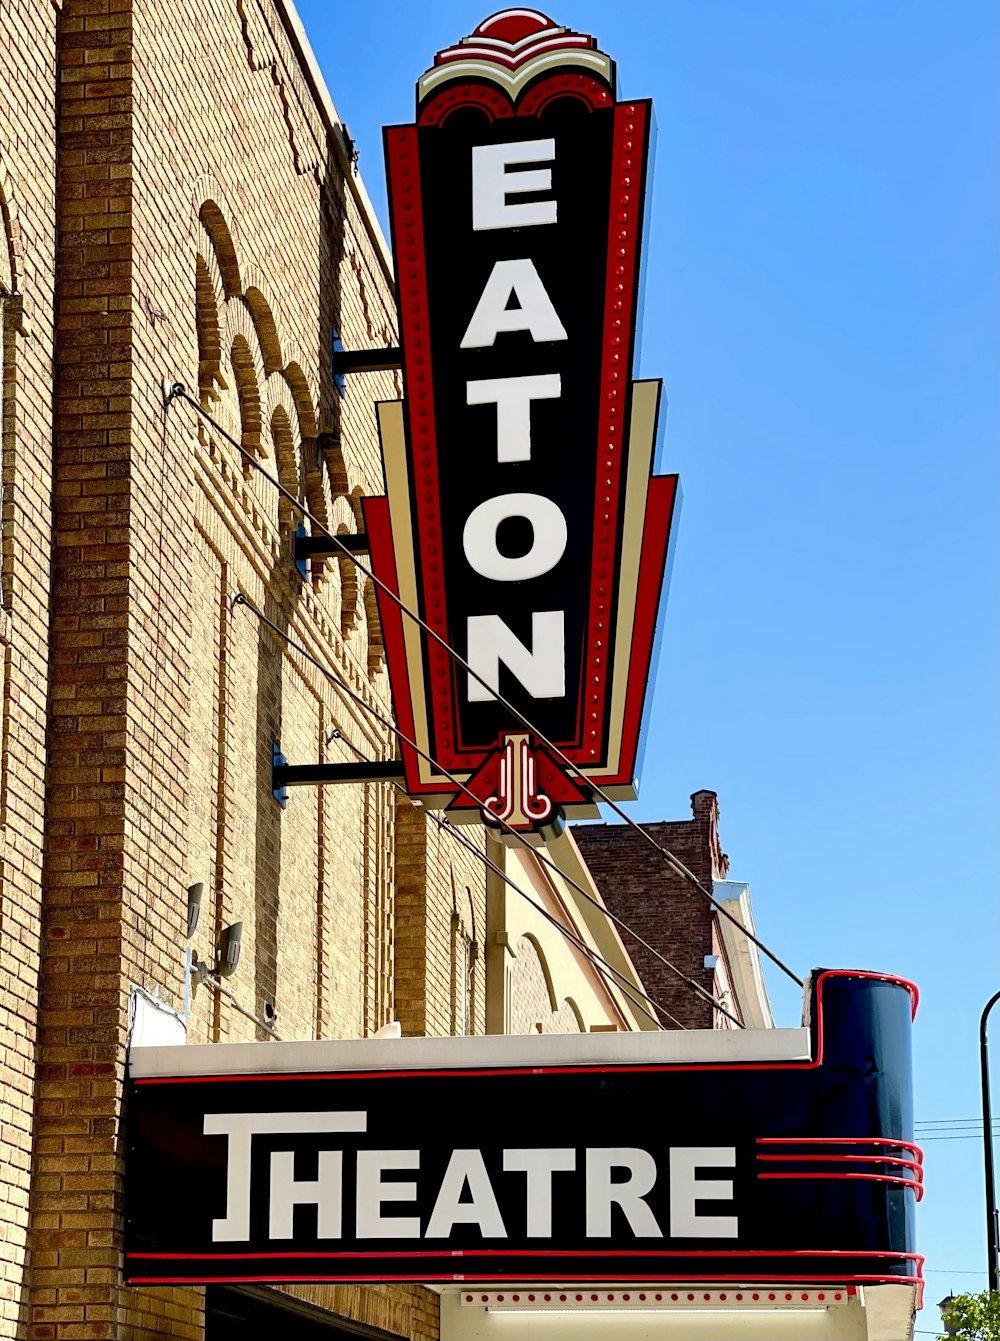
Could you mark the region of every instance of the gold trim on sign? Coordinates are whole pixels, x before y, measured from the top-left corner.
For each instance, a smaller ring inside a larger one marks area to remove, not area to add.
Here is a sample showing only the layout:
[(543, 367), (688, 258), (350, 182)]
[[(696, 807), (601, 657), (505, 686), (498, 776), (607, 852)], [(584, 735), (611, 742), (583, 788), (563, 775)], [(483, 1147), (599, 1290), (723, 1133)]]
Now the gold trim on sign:
[[(618, 607), (613, 664), (613, 688), (608, 730), (610, 740), (617, 744), (604, 767), (583, 770), (589, 776), (615, 772), (619, 767), (626, 694), (628, 684), (644, 528), (644, 520), (656, 438), (659, 400), (662, 382), (659, 378), (633, 382), (633, 392), (619, 578)], [(621, 789), (614, 789), (616, 799), (635, 799), (634, 787), (625, 783)]]
[[(376, 403), (379, 434), (384, 462), (387, 495), (400, 598), (404, 606), (415, 611), (420, 609), (417, 584), (415, 546), (402, 400)], [(406, 665), (414, 716), (414, 738), (420, 750), (430, 753), (422, 646), (422, 631), (415, 621), (404, 614), (402, 619)], [(454, 787), (440, 774), (433, 771), (422, 757), (419, 761), (419, 776), (422, 783), (441, 783), (453, 793)]]

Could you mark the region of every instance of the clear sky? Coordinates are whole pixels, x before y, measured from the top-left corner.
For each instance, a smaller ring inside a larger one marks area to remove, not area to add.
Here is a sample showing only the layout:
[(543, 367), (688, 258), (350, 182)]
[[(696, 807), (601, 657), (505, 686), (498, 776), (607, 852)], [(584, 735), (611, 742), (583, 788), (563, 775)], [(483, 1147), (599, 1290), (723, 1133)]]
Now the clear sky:
[[(681, 472), (684, 499), (637, 820), (687, 817), (691, 791), (717, 790), (732, 877), (750, 881), (759, 933), (801, 974), (813, 966), (869, 967), (914, 978), (924, 995), (914, 1034), (918, 1122), (978, 1115), (978, 1017), (999, 982), (997, 889), (996, 10), (981, 0), (669, 0), (625, 5), (555, 0), (548, 10), (557, 21), (593, 34), (618, 62), (621, 92), (654, 99), (659, 130), (645, 306), (642, 375), (663, 378), (669, 403), (665, 469)], [(413, 120), (413, 84), (438, 49), (466, 35), (497, 6), (460, 0), (344, 5), (297, 0), (335, 102), (360, 150), (360, 169), (386, 230), (381, 125)], [(932, 1328), (944, 1293), (985, 1287), (982, 1149), (978, 1139), (926, 1141), (928, 1190), (918, 1219), (931, 1307), (917, 1326)], [(776, 970), (768, 975), (779, 1024), (797, 1023), (800, 999)], [(996, 1112), (1000, 1113), (1000, 1006), (994, 1028)]]

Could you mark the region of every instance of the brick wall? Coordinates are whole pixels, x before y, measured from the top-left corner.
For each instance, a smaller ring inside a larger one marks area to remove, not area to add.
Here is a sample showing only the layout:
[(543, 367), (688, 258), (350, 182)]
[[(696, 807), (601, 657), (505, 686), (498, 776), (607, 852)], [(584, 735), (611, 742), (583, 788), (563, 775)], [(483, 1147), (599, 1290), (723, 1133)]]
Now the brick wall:
[[(357, 375), (341, 402), (327, 372), (331, 328), (351, 347), (393, 342), (394, 306), (384, 257), (273, 0), (70, 0), (16, 14), (10, 59), (29, 71), (33, 97), (22, 109), (24, 157), (0, 175), (9, 238), (30, 244), (18, 254), (32, 336), (19, 336), (4, 400), (4, 720), (2, 788), (12, 766), (20, 769), (17, 807), (5, 803), (3, 937), (11, 973), (3, 1120), (8, 1170), (0, 1222), (0, 1334), (40, 1341), (201, 1336), (202, 1291), (122, 1286), (122, 1098), (130, 984), (137, 984), (188, 1016), (189, 1041), (263, 1040), (266, 1007), (281, 1038), (359, 1037), (408, 1012), (426, 1032), (449, 1033), (457, 1023), (457, 961), (486, 925), (483, 868), (418, 814), (408, 827), (387, 784), (295, 790), (283, 810), (270, 792), (274, 743), (294, 762), (391, 755), (392, 737), (364, 708), (391, 711), (372, 589), (349, 562), (318, 564), (303, 582), (290, 561), (295, 510), (183, 402), (163, 412), (161, 379), (178, 377), (241, 444), (333, 530), (358, 530), (360, 496), (383, 490), (372, 402), (401, 394), (395, 373)], [(437, 1334), (437, 1298), (420, 1287), (310, 1287), (297, 1291), (315, 1305), (420, 1339)], [(236, 920), (245, 926), (233, 1002), (206, 985), (186, 991), (186, 953), (212, 960), (219, 931)], [(185, 938), (186, 888), (198, 880), (206, 886), (199, 925), (190, 947)], [(480, 959), (469, 1026), (484, 1029), (486, 984)], [(49, 407), (54, 294), (57, 423), (54, 444)], [(407, 939), (407, 898), (423, 903), (419, 945)], [(243, 593), (280, 628), (275, 635), (231, 599)], [(31, 1141), (31, 1266), (22, 1279)], [(295, 637), (332, 675), (287, 649), (280, 633)], [(46, 530), (50, 473), (54, 472), (53, 540)], [(421, 887), (406, 883), (416, 843)]]
[[(365, 1036), (395, 1017), (411, 1035), (486, 1031), (486, 877), (481, 862), (386, 784), (295, 789), (283, 809), (270, 790), (274, 745), (292, 762), (391, 757), (394, 738), (368, 711), (392, 712), (372, 587), (348, 560), (317, 563), (304, 581), (290, 560), (295, 508), (226, 439), (227, 432), (333, 531), (357, 531), (360, 498), (384, 487), (372, 402), (402, 394), (396, 373), (357, 374), (341, 401), (327, 370), (331, 329), (351, 348), (394, 343), (394, 305), (385, 257), (349, 173), (329, 106), (310, 85), (275, 0), (29, 0), (0, 14), (4, 143), (0, 158), (0, 301), (3, 311), (0, 825), (3, 829), (0, 914), (3, 1188), (0, 1204), (0, 1336), (32, 1341), (200, 1338), (205, 1320), (200, 1289), (123, 1287), (123, 1087), (130, 991), (134, 983), (186, 1015), (190, 1042), (266, 1040), (265, 1013), (282, 1039)], [(342, 1316), (425, 1341), (438, 1332), (437, 1297), (420, 1287), (285, 1287)], [(526, 941), (511, 986), (512, 1018), (528, 1028), (575, 1028), (571, 1007), (549, 1000), (540, 960)], [(228, 996), (188, 983), (187, 955), (211, 961), (222, 928), (243, 922), (242, 956)], [(226, 429), (212, 431), (180, 400), (164, 411), (162, 379), (179, 378)], [(186, 941), (186, 889), (200, 881), (205, 890), (198, 931)], [(243, 594), (278, 627), (275, 634), (232, 599)], [(686, 914), (679, 896), (670, 903), (678, 934)], [(285, 645), (290, 635), (330, 673)]]
[[(708, 900), (669, 868), (658, 852), (628, 825), (577, 825), (572, 832), (607, 906), (665, 958), (709, 993), (712, 989), (714, 970), (704, 968), (704, 956), (713, 954), (713, 912)], [(710, 891), (713, 879), (724, 879), (729, 859), (722, 853), (718, 836), (718, 802), (714, 792), (700, 790), (691, 796), (693, 819), (650, 823), (643, 826), (659, 844), (675, 854)], [(714, 1010), (651, 952), (623, 932), (623, 940), (650, 996), (686, 1028), (712, 1028)], [(672, 1021), (661, 1017), (669, 1028)]]
[(516, 1035), (581, 1032), (580, 1018), (569, 1001), (554, 999), (553, 987), (538, 948), (530, 937), (524, 936), (518, 940), (510, 970), (511, 1015), (509, 1032)]
[[(405, 1035), (445, 1036), (461, 1032), (462, 994), (469, 991), (468, 1034), (486, 1033), (486, 886), (482, 864), (406, 798), (397, 796), (397, 926), (395, 956), (396, 1012)], [(485, 852), (485, 835), (469, 826), (462, 830), (462, 838)], [(461, 979), (467, 969), (471, 974), (468, 984)]]
[(2, 455), (2, 540), (0, 546), (0, 995), (0, 1163), (0, 1336), (11, 1336), (23, 1325), (36, 1035), (48, 652), (51, 476), (53, 417), (53, 280), (55, 172), (56, 10), (48, 0), (0, 6), (0, 326), (0, 451)]

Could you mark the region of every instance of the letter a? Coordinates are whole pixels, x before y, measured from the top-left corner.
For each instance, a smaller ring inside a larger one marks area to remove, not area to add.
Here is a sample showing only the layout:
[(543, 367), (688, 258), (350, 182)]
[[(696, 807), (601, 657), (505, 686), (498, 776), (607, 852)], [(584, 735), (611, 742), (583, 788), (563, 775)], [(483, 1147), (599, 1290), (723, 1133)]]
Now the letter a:
[[(536, 343), (567, 340), (567, 334), (530, 258), (496, 262), (461, 343), (462, 348), (492, 347), (499, 332), (528, 330)], [(507, 306), (512, 295), (516, 296), (518, 306), (512, 309)]]

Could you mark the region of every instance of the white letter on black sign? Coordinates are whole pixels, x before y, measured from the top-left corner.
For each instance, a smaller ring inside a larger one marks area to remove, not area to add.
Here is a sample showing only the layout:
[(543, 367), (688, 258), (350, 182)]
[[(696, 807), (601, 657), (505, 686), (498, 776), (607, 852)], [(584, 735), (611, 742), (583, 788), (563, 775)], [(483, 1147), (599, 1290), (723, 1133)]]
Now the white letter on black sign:
[(420, 1238), (420, 1223), (417, 1217), (384, 1218), (381, 1212), (383, 1202), (416, 1201), (417, 1191), (415, 1182), (385, 1183), (381, 1177), (386, 1170), (410, 1170), (419, 1168), (420, 1153), (416, 1150), (359, 1150), (357, 1158), (357, 1189), (356, 1230), (358, 1238)]
[(549, 168), (512, 174), (506, 172), (507, 165), (551, 161), (556, 157), (554, 139), (547, 139), (472, 147), (472, 211), (474, 231), (551, 224), (557, 220), (557, 201), (525, 202), (507, 205), (506, 195), (551, 190), (551, 172)]
[(531, 457), (530, 407), (533, 400), (558, 399), (561, 395), (561, 380), (558, 373), (471, 381), (467, 382), (467, 405), (478, 405), (495, 403), (497, 407), (497, 462), (528, 461)]
[[(462, 1223), (477, 1224), (484, 1238), (506, 1238), (506, 1231), (480, 1150), (455, 1150), (449, 1163), (425, 1234), (425, 1238), (447, 1238), (455, 1224)], [(466, 1182), (471, 1195), (471, 1201), (460, 1201)]]
[(215, 1242), (246, 1241), (250, 1236), (250, 1206), (251, 1142), (254, 1135), (304, 1133), (365, 1132), (367, 1115), (364, 1111), (322, 1112), (302, 1112), (250, 1113), (227, 1113), (205, 1114), (203, 1126), (204, 1135), (224, 1135), (228, 1137), (227, 1166), (227, 1209), (225, 1218), (213, 1218), (212, 1237)]
[[(492, 347), (499, 332), (528, 330), (535, 342), (567, 340), (567, 334), (549, 298), (531, 259), (517, 259), (496, 262), (461, 343), (462, 348)], [(507, 305), (512, 295), (516, 296), (518, 306), (509, 309)]]
[[(567, 544), (567, 525), (563, 513), (553, 501), (541, 495), (526, 493), (512, 493), (489, 498), (474, 509), (467, 520), (463, 533), (463, 548), (470, 566), (481, 575), (495, 581), (525, 581), (548, 573), (561, 559)], [(496, 541), (496, 533), (501, 523), (508, 519), (522, 517), (530, 522), (532, 529), (532, 544), (527, 553), (518, 557), (508, 557), (500, 553)]]
[(564, 611), (532, 613), (532, 649), (527, 649), (498, 615), (470, 616), (467, 621), (468, 631), (467, 659), (471, 668), (494, 690), (494, 695), (470, 675), (468, 679), (468, 701), (473, 702), (489, 702), (499, 690), (499, 665), (501, 660), (534, 699), (557, 698), (565, 696), (565, 662)]
[(505, 1172), (526, 1172), (527, 1238), (550, 1238), (552, 1234), (552, 1174), (557, 1171), (573, 1171), (576, 1163), (574, 1149), (510, 1149), (504, 1151), (503, 1164)]
[(273, 1151), (271, 1157), (271, 1169), (269, 1215), (269, 1237), (273, 1239), (293, 1239), (293, 1215), (294, 1205), (317, 1205), (317, 1236), (323, 1239), (340, 1237), (342, 1226), (342, 1151), (320, 1151), (318, 1157), (318, 1178), (314, 1181), (297, 1181), (294, 1177), (294, 1151)]
[(734, 1147), (678, 1147), (670, 1149), (670, 1216), (672, 1237), (734, 1238), (738, 1236), (738, 1222), (736, 1216), (703, 1216), (696, 1213), (696, 1200), (732, 1200), (734, 1183), (730, 1180), (696, 1180), (695, 1169), (704, 1166), (733, 1167), (736, 1161)]
[[(634, 1235), (638, 1237), (663, 1237), (651, 1209), (643, 1199), (652, 1190), (657, 1174), (655, 1162), (647, 1151), (635, 1148), (597, 1148), (586, 1151), (586, 1233), (589, 1238), (606, 1238), (611, 1236), (611, 1206), (616, 1203), (620, 1206)], [(612, 1169), (627, 1169), (630, 1176), (623, 1182), (612, 1182)]]

